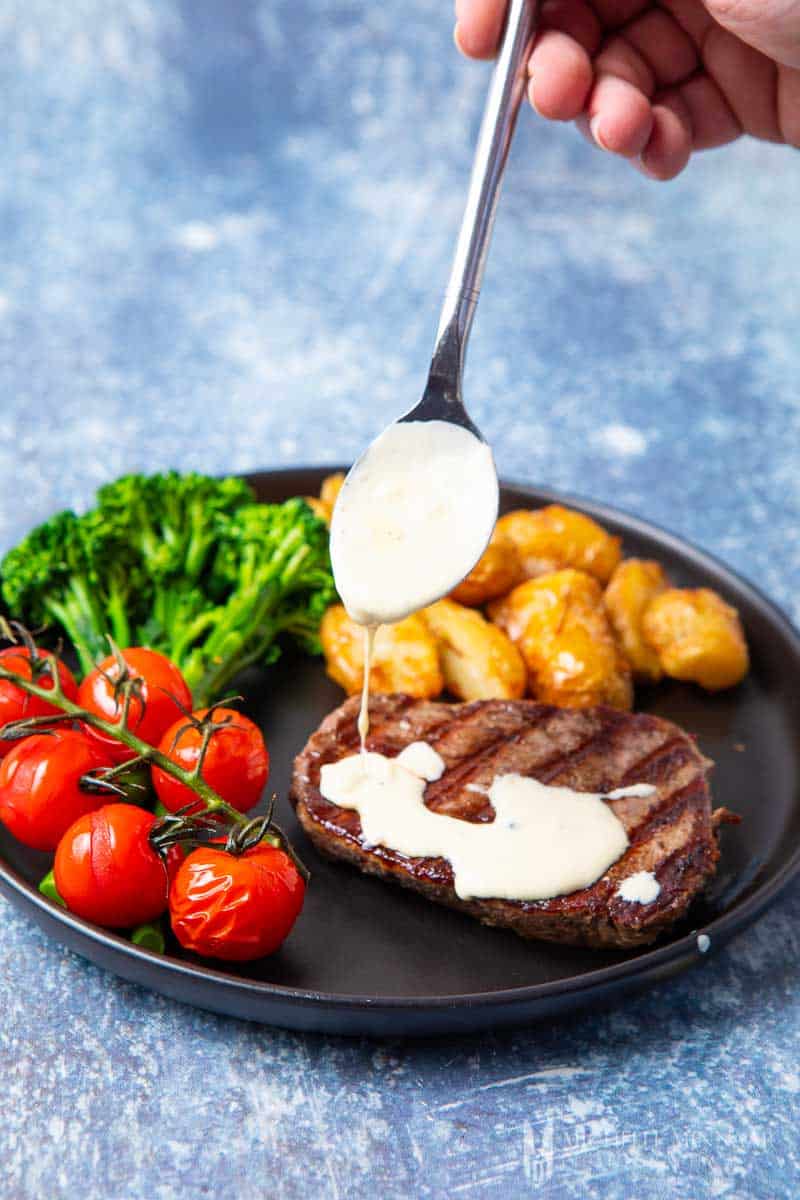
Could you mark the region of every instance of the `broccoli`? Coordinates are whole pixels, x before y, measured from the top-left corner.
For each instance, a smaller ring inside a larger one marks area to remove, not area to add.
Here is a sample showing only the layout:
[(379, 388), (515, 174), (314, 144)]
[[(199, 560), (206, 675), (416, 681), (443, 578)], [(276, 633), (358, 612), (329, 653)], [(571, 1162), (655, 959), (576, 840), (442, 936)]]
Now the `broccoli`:
[(129, 475), (99, 489), (96, 506), (82, 517), (64, 511), (32, 531), (0, 564), (0, 591), (11, 613), (32, 625), (55, 624), (73, 644), (84, 672), (108, 652), (108, 635), (120, 646), (143, 644), (167, 654), (182, 670), (199, 706), (221, 696), (233, 677), (246, 666), (274, 661), (280, 652), (280, 640), (288, 636), (310, 653), (319, 653), (318, 630), (323, 613), (335, 597), (325, 525), (300, 498), (277, 504), (259, 504), (245, 481), (173, 472), (155, 476)]
[(136, 570), (126, 577), (124, 555), (117, 558), (110, 531), (95, 528), (92, 519), (80, 519), (70, 510), (58, 514), (32, 531), (24, 541), (5, 556), (2, 565), (2, 593), (10, 612), (32, 626), (58, 625), (75, 648), (82, 668), (86, 672), (108, 651), (108, 633), (123, 646), (129, 640), (128, 595), (136, 586)]

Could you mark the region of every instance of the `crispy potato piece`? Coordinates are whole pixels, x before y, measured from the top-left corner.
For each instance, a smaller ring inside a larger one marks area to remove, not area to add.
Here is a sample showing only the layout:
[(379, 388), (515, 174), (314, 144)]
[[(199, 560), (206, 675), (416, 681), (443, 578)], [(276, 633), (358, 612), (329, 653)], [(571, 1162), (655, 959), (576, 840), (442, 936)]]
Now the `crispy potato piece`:
[(438, 644), (441, 666), (447, 690), (455, 696), (466, 701), (494, 698), (517, 699), (524, 695), (526, 687), (526, 667), (520, 652), (501, 629), (488, 621), (478, 612), (448, 599), (444, 599), (423, 610), (421, 614)]
[[(403, 692), (417, 698), (431, 698), (439, 695), (445, 686), (436, 641), (422, 618), (416, 614), (394, 625), (381, 627), (376, 636), (370, 676), (370, 691), (386, 693)], [(364, 630), (348, 616), (343, 606), (335, 605), (327, 610), (321, 624), (320, 635), (328, 674), (350, 694), (361, 691), (364, 673)]]
[(332, 513), (334, 507), (340, 491), (345, 479), (345, 475), (342, 471), (326, 477), (323, 481), (320, 492), (320, 500), (328, 506), (330, 512)]
[(602, 592), (596, 579), (581, 571), (566, 569), (524, 582), (503, 599), (489, 606), (492, 617), (518, 645), (527, 666), (530, 692), (539, 701), (565, 707), (589, 707), (600, 703), (627, 710), (632, 706), (633, 694), (630, 669), (615, 639), (603, 606)]
[(528, 580), (515, 588), (505, 596), (488, 604), (487, 609), (490, 619), (502, 629), (517, 646), (525, 632), (531, 617), (540, 610), (543, 602), (542, 590), (533, 586), (536, 580)]
[(312, 496), (304, 496), (303, 498), (315, 514), (315, 515), (330, 525), (331, 511), (323, 501), (316, 497)]
[(570, 567), (589, 573), (603, 583), (607, 582), (621, 558), (621, 539), (608, 534), (599, 524), (583, 514), (558, 505), (550, 505), (537, 510), (516, 510), (500, 518), (497, 524), (498, 531), (508, 536), (515, 543), (520, 561), (523, 579), (531, 578)]
[(478, 607), (510, 591), (523, 577), (516, 545), (508, 535), (495, 528), (488, 546), (476, 565), (451, 594), (451, 598), (458, 603), (472, 607)]
[(644, 636), (657, 653), (664, 673), (674, 678), (696, 682), (710, 692), (734, 686), (746, 675), (749, 667), (749, 655), (738, 613), (710, 588), (684, 589), (669, 588), (655, 597), (645, 611), (642, 625)]
[(319, 498), (308, 496), (303, 497), (317, 516), (330, 525), (334, 506), (345, 477), (344, 473), (340, 472), (326, 477), (323, 481)]
[(659, 681), (663, 673), (658, 655), (644, 638), (642, 630), (643, 615), (653, 598), (670, 585), (662, 566), (656, 561), (631, 558), (622, 562), (615, 570), (605, 592), (605, 606), (612, 626), (636, 678), (651, 682)]

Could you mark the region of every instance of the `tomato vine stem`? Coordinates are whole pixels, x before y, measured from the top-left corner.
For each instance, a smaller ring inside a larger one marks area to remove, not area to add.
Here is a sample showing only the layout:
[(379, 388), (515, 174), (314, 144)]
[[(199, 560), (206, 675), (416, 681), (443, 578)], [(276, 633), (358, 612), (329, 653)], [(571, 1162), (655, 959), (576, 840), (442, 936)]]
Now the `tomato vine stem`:
[[(53, 684), (52, 688), (46, 688), (0, 665), (0, 678), (11, 682), (27, 693), (51, 704), (69, 717), (91, 726), (125, 745), (144, 761), (157, 767), (192, 790), (204, 803), (207, 811), (225, 816), (233, 822), (239, 823), (244, 819), (242, 814), (218, 795), (201, 776), (185, 769), (154, 747), (137, 737), (124, 723), (116, 724), (87, 711), (64, 694), (58, 672), (51, 659), (47, 659), (44, 669), (49, 674)], [(46, 725), (48, 718), (14, 722), (3, 731), (3, 737), (16, 737)]]
[[(220, 704), (212, 706), (204, 719), (197, 721), (190, 712), (183, 715), (200, 730), (202, 739), (197, 762), (190, 771), (135, 735), (128, 725), (133, 698), (145, 709), (140, 680), (129, 672), (122, 653), (111, 643), (120, 671), (120, 679), (113, 681), (117, 703), (122, 699), (121, 721), (113, 723), (83, 708), (66, 696), (59, 673), (57, 657), (40, 656), (33, 634), (17, 622), (9, 623), (0, 616), (0, 635), (13, 643), (22, 641), (39, 673), (36, 678), (48, 675), (53, 687), (47, 688), (0, 664), (0, 680), (5, 680), (60, 710), (60, 714), (13, 721), (0, 730), (0, 739), (22, 738), (38, 731), (49, 732), (48, 726), (74, 720), (90, 726), (128, 747), (139, 762), (154, 766), (184, 785), (203, 802), (204, 812), (191, 814), (190, 805), (157, 821), (150, 833), (151, 844), (163, 855), (172, 844), (198, 840), (198, 832), (204, 831), (207, 839), (211, 834), (209, 819), (222, 818), (228, 825), (227, 847), (229, 853), (240, 854), (260, 840), (280, 847), (292, 859), (306, 883), (310, 876), (284, 832), (273, 821), (274, 795), (265, 817), (247, 816), (223, 799), (203, 778), (202, 769), (213, 732), (231, 723), (229, 717), (215, 722), (214, 715)], [(106, 771), (91, 782), (103, 787), (103, 778), (114, 791), (113, 779), (131, 766), (129, 761)]]

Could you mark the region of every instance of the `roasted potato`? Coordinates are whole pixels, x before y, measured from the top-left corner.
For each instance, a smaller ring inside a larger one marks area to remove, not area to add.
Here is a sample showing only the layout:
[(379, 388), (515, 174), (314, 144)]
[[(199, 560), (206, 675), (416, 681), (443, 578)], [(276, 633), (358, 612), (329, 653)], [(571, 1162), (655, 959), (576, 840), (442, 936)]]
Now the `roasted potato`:
[(566, 569), (527, 581), (516, 588), (506, 597), (489, 606), (492, 617), (518, 645), (527, 666), (530, 693), (539, 701), (565, 707), (587, 707), (601, 703), (626, 710), (632, 706), (633, 695), (630, 669), (616, 641), (604, 609), (602, 592), (596, 579), (581, 571)]
[(327, 505), (317, 497), (313, 496), (304, 496), (303, 498), (318, 518), (322, 519), (328, 524), (330, 524), (331, 512)]
[(306, 496), (304, 498), (316, 515), (330, 525), (334, 506), (345, 477), (344, 473), (340, 472), (326, 477), (323, 481), (319, 497)]
[(667, 589), (669, 582), (660, 564), (654, 561), (632, 558), (619, 563), (605, 591), (605, 607), (612, 626), (635, 677), (644, 681), (657, 682), (663, 673), (658, 655), (643, 637), (642, 620), (646, 609), (655, 596)]
[(734, 686), (746, 675), (749, 665), (748, 649), (737, 611), (726, 603), (713, 590), (702, 588), (696, 590), (669, 588), (655, 597), (645, 611), (642, 624), (644, 638), (657, 653), (663, 670), (669, 677), (696, 682), (710, 692)]
[(501, 629), (488, 621), (479, 612), (444, 598), (422, 611), (421, 615), (437, 642), (446, 689), (457, 697), (467, 701), (492, 698), (516, 699), (524, 695), (526, 687), (526, 667), (520, 652)]
[(515, 644), (519, 644), (533, 615), (539, 612), (544, 602), (542, 590), (533, 586), (536, 580), (528, 580), (515, 588), (505, 596), (488, 604), (487, 609), (491, 621), (499, 626)]
[(472, 607), (478, 607), (510, 591), (523, 577), (516, 546), (509, 536), (496, 528), (490, 542), (476, 565), (451, 594), (451, 598), (458, 603)]
[(342, 471), (326, 477), (323, 481), (320, 492), (320, 501), (327, 506), (331, 514), (335, 505), (340, 490), (345, 480), (345, 475)]
[[(439, 695), (444, 687), (437, 644), (423, 619), (416, 614), (394, 625), (381, 627), (376, 634), (370, 677), (370, 691), (387, 693), (402, 692), (417, 698), (431, 698)], [(350, 694), (357, 692), (363, 687), (364, 668), (364, 629), (351, 620), (342, 605), (335, 605), (328, 609), (321, 623), (320, 636), (328, 674)]]
[(497, 524), (498, 532), (510, 538), (515, 543), (524, 580), (570, 567), (589, 573), (605, 585), (621, 559), (621, 540), (609, 534), (597, 523), (585, 515), (558, 505), (550, 505), (537, 510), (516, 510), (500, 518)]

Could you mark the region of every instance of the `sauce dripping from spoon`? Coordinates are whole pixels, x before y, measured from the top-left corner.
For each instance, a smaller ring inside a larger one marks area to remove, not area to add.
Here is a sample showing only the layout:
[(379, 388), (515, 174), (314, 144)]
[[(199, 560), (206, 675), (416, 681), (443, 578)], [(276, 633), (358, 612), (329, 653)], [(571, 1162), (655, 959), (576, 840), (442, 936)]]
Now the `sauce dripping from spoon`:
[(400, 421), (388, 427), (355, 464), (340, 491), (332, 517), (330, 548), (336, 587), (352, 620), (364, 627), (364, 679), (358, 727), (363, 751), (369, 727), (368, 694), (375, 633), (378, 625), (397, 622), (448, 594), (476, 564), (489, 540), (497, 517), (499, 489), (490, 447), (467, 428), (442, 420)]
[(364, 677), (362, 686), (361, 701), (357, 725), (360, 741), (361, 754), (366, 756), (366, 741), (369, 730), (369, 687), (371, 666), (375, 637), (379, 626), (366, 624), (363, 628), (364, 650)]

